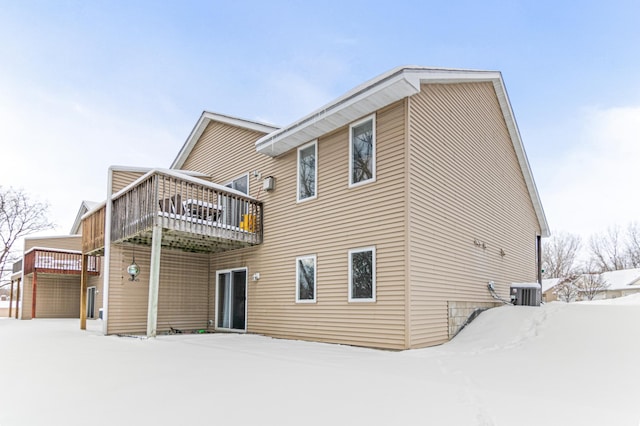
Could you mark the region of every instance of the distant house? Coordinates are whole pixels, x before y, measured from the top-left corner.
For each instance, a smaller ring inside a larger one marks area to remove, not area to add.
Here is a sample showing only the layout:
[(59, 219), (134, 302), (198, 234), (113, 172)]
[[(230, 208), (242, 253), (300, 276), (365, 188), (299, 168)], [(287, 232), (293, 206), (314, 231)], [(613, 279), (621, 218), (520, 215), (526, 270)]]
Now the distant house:
[[(20, 319), (47, 318), (80, 318), (80, 311), (84, 305), (81, 301), (86, 303), (85, 315), (90, 318), (96, 318), (103, 301), (97, 296), (102, 286), (100, 275), (100, 258), (93, 256), (85, 256), (83, 261), (81, 235), (59, 235), (46, 237), (25, 237), (22, 258), (14, 264), (14, 272), (11, 278), (11, 300), (14, 300), (14, 283), (16, 288), (15, 299), (20, 301), (18, 309), (13, 308), (8, 315)], [(88, 289), (85, 293), (81, 292), (81, 279), (83, 268), (87, 275)], [(79, 215), (86, 213), (87, 209), (96, 203), (83, 201), (79, 211)], [(76, 224), (74, 228), (77, 233)]]
[[(596, 292), (593, 300), (597, 300), (608, 299), (626, 296), (640, 292), (640, 268), (622, 270), (610, 271), (598, 274), (607, 287), (604, 289)], [(557, 286), (561, 282), (560, 278), (542, 279), (542, 285), (543, 301), (548, 302), (559, 300), (556, 294)], [(575, 300), (579, 301), (588, 299), (584, 291), (577, 291)], [(579, 287), (580, 282), (587, 275), (582, 275), (576, 279), (576, 283)]]
[(474, 310), (495, 305), (486, 284), (493, 280), (497, 292), (507, 299), (511, 282), (535, 281), (540, 270), (540, 238), (549, 235), (548, 226), (500, 72), (401, 66), (362, 84), (319, 109), (282, 128), (221, 114), (204, 111), (170, 168), (110, 167), (105, 201), (82, 216), (82, 254), (103, 256), (104, 334), (138, 333), (150, 336), (178, 329), (258, 333), (270, 336), (393, 349), (419, 348), (446, 342)]
[(560, 280), (559, 278), (552, 278), (548, 279), (542, 279), (542, 302), (549, 302), (558, 300), (557, 294), (555, 294), (557, 284), (559, 284)]
[[(602, 279), (608, 286), (605, 290), (598, 292), (593, 300), (610, 299), (626, 296), (640, 292), (640, 268), (636, 268), (634, 269), (618, 270), (605, 272), (600, 275)], [(585, 296), (579, 297), (584, 300)]]

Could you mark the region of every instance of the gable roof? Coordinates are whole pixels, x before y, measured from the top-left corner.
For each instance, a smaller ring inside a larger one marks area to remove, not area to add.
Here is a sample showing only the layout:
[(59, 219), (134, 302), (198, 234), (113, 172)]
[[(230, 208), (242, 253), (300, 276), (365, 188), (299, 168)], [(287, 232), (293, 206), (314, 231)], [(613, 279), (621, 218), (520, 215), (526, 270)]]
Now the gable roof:
[(204, 110), (198, 121), (185, 142), (179, 153), (172, 163), (169, 169), (176, 169), (181, 168), (199, 139), (210, 122), (214, 121), (267, 134), (273, 132), (279, 128), (272, 125), (221, 114), (205, 111)]
[(488, 82), (492, 83), (510, 136), (541, 231), (541, 237), (549, 237), (550, 231), (543, 208), (502, 78), (501, 73), (496, 71), (408, 66), (395, 68), (358, 86), (310, 114), (285, 127), (280, 128), (267, 124), (226, 115), (204, 111), (170, 168), (175, 169), (181, 168), (198, 140), (210, 122), (215, 121), (264, 133), (255, 143), (258, 152), (271, 156), (277, 156), (302, 145), (322, 135), (346, 125), (355, 120), (406, 97), (419, 93), (423, 83), (436, 84), (474, 82)]
[(81, 229), (82, 217), (84, 214), (98, 206), (100, 203), (91, 201), (86, 200), (82, 200), (81, 204), (76, 217), (72, 226), (70, 233), (71, 235), (75, 235), (80, 234)]
[(256, 141), (256, 151), (271, 156), (277, 156), (308, 142), (401, 99), (419, 93), (424, 82), (434, 84), (441, 83), (490, 82), (493, 86), (527, 187), (541, 230), (541, 237), (547, 237), (551, 234), (514, 116), (500, 71), (492, 71), (405, 66), (395, 68), (360, 85), (310, 114), (287, 126), (268, 134)]
[(633, 269), (629, 269), (612, 271), (605, 272), (601, 274), (601, 276), (609, 286), (606, 290), (621, 290), (634, 286), (640, 285), (640, 268)]

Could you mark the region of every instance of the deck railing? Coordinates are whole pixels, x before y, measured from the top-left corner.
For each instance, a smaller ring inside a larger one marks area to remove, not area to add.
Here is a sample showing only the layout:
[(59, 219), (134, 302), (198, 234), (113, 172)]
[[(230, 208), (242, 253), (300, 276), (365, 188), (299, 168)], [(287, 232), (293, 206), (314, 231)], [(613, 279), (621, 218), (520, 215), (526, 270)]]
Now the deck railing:
[(106, 209), (104, 205), (82, 220), (82, 249), (83, 253), (90, 253), (99, 252), (104, 249), (105, 216)]
[(143, 241), (155, 224), (168, 231), (167, 235), (175, 237), (172, 244), (178, 248), (200, 250), (188, 245), (199, 244), (202, 251), (214, 250), (214, 245), (206, 245), (207, 237), (218, 242), (215, 247), (223, 247), (227, 242), (229, 247), (234, 247), (260, 244), (262, 240), (263, 206), (261, 202), (236, 191), (198, 179), (170, 172), (153, 171), (114, 197), (113, 201), (111, 225), (111, 242)]
[[(79, 252), (65, 251), (50, 249), (34, 248), (25, 253), (24, 258), (24, 274), (26, 275), (33, 272), (61, 274), (80, 274), (82, 270), (82, 254)], [(97, 275), (100, 271), (100, 258), (95, 256), (88, 256), (86, 268), (89, 274)]]

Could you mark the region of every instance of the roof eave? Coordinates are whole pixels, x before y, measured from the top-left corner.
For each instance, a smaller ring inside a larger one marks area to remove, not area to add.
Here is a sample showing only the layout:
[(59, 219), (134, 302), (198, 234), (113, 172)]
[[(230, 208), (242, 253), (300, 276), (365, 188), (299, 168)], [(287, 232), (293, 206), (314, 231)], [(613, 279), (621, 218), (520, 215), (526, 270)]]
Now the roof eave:
[(271, 133), (263, 137), (256, 142), (256, 151), (274, 157), (284, 153), (318, 137), (341, 127), (359, 118), (367, 115), (387, 105), (419, 92), (419, 82), (409, 80), (400, 72), (370, 86), (355, 88), (360, 90), (350, 92), (330, 104), (326, 105), (283, 129)]
[(180, 169), (186, 160), (197, 142), (200, 138), (211, 121), (215, 121), (258, 132), (267, 134), (278, 130), (278, 127), (255, 121), (247, 120), (236, 117), (205, 111), (204, 110), (199, 119), (189, 135), (183, 146), (169, 168), (172, 169)]

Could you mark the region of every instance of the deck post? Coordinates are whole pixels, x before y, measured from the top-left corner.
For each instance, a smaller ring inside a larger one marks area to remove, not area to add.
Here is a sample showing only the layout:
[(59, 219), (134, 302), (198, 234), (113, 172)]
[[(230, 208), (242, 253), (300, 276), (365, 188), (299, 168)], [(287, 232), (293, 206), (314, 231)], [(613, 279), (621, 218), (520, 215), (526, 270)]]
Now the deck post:
[(9, 307), (8, 314), (8, 318), (11, 318), (12, 316), (13, 295), (14, 280), (12, 279), (11, 278), (10, 289)]
[(19, 313), (20, 298), (21, 278), (18, 279), (17, 287), (16, 302), (15, 319), (18, 319)]
[(86, 330), (87, 310), (87, 280), (88, 276), (87, 267), (87, 261), (88, 257), (86, 254), (82, 254), (81, 267), (80, 304), (80, 330)]
[(153, 227), (152, 235), (150, 267), (149, 276), (149, 296), (148, 307), (147, 330), (147, 337), (155, 337), (157, 332), (157, 321), (158, 299), (159, 288), (160, 268), (160, 261), (162, 234), (162, 227), (156, 223)]
[(37, 283), (37, 271), (36, 273), (34, 269), (32, 285), (32, 294), (31, 319), (35, 319), (36, 317), (36, 303)]

